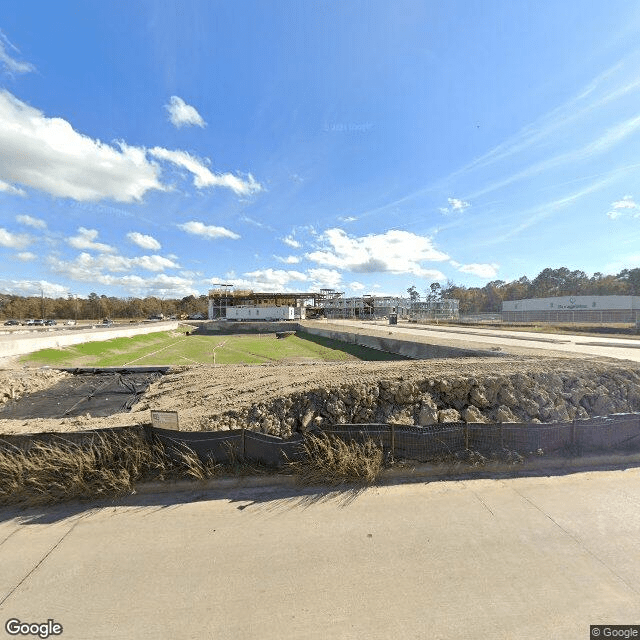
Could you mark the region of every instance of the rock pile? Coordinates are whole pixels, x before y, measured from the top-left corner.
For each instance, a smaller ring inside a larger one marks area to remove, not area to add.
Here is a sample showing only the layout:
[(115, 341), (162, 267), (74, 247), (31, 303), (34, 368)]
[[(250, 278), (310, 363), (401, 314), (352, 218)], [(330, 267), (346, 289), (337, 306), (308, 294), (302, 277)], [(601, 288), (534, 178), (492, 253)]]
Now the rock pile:
[(419, 379), (384, 379), (374, 382), (327, 387), (296, 393), (264, 403), (259, 402), (239, 411), (230, 411), (216, 418), (216, 429), (225, 429), (247, 426), (253, 430), (288, 438), (293, 432), (304, 432), (321, 424), (358, 423), (388, 423), (426, 426), (438, 423), (455, 422), (495, 423), (516, 422), (549, 423), (640, 410), (640, 372), (622, 368), (590, 373), (560, 372), (533, 372), (479, 377), (458, 375)]

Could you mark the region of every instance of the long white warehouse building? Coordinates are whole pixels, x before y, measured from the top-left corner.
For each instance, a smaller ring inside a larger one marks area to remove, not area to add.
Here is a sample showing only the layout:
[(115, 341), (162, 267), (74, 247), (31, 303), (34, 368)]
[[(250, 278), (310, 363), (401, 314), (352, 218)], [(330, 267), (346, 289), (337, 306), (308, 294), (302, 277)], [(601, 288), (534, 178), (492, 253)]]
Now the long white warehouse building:
[(506, 322), (527, 322), (531, 321), (556, 322), (615, 322), (630, 323), (640, 319), (640, 296), (628, 296), (613, 295), (609, 296), (565, 296), (507, 301), (502, 302), (502, 320)]

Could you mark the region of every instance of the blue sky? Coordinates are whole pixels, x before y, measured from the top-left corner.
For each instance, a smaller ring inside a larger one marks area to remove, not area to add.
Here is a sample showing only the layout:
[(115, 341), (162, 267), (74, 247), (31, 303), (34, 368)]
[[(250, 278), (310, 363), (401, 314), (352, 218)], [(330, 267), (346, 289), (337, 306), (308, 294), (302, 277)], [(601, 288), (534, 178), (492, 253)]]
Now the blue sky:
[(387, 2), (241, 1), (27, 2), (6, 3), (0, 24), (0, 293), (88, 294), (181, 296), (204, 293), (219, 281), (262, 291), (311, 291), (328, 286), (350, 294), (403, 294), (413, 284), (423, 293), (434, 280), (480, 287), (492, 280), (534, 276), (546, 266), (607, 273), (640, 266), (640, 6), (635, 2), (517, 2), (509, 1)]

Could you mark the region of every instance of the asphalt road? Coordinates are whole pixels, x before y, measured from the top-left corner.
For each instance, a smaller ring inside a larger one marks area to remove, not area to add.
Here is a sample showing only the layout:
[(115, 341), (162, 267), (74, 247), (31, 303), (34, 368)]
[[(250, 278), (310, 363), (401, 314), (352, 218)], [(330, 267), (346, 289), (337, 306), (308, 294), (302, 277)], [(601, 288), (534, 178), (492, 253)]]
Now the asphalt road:
[(102, 638), (258, 638), (262, 639), (395, 638), (588, 639), (590, 624), (640, 623), (640, 469), (533, 478), (451, 481), (381, 487), (360, 493), (315, 494), (282, 489), (255, 489), (223, 494), (182, 494), (132, 497), (116, 505), (80, 505), (21, 511), (0, 508), (0, 623), (14, 617), (26, 623), (53, 620), (63, 626), (63, 640)]
[[(414, 325), (376, 325), (381, 327), (398, 338), (416, 336), (433, 343), (468, 348), (488, 349), (497, 347), (507, 353), (547, 356), (573, 356), (578, 355), (603, 357), (640, 362), (640, 341), (627, 338), (586, 336), (582, 335), (508, 331), (490, 328), (462, 327), (424, 325), (418, 328)], [(342, 326), (371, 327), (372, 323), (346, 320), (331, 321)]]

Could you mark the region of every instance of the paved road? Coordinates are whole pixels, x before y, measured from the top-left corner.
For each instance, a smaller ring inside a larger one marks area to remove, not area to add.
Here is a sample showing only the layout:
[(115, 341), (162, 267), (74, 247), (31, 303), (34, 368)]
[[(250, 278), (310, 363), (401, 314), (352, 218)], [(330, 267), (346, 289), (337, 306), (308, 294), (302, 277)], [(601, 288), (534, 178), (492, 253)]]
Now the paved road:
[[(522, 353), (529, 353), (533, 355), (582, 355), (604, 357), (640, 362), (640, 340), (612, 337), (598, 337), (568, 334), (547, 334), (536, 332), (518, 332), (489, 328), (463, 327), (441, 327), (433, 325), (426, 325), (418, 328), (414, 325), (401, 325), (392, 326), (384, 325), (384, 329), (398, 336), (419, 336), (423, 339), (432, 340), (434, 344), (448, 344), (461, 347), (487, 349), (493, 347), (499, 347), (503, 352)], [(344, 320), (332, 322), (346, 326), (354, 326), (371, 327), (373, 323)]]
[(588, 639), (590, 623), (640, 623), (640, 470), (583, 473), (555, 478), (450, 481), (377, 488), (360, 494), (308, 495), (282, 489), (256, 489), (227, 494), (145, 496), (112, 506), (91, 505), (22, 512), (0, 509), (0, 622), (13, 617), (29, 623), (51, 618), (63, 625), (63, 639), (122, 638), (320, 639), (457, 638)]

